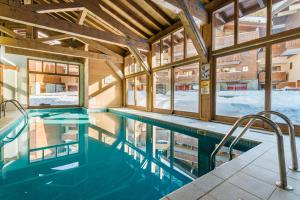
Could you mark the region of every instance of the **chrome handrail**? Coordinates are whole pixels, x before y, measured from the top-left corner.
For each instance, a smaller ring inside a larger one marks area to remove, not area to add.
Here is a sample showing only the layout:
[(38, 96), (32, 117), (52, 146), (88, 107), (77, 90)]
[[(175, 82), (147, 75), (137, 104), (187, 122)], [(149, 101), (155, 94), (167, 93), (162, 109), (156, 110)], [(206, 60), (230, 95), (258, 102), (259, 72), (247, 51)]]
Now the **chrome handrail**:
[[(256, 114), (258, 115), (263, 115), (272, 114), (277, 116), (281, 118), (286, 122), (288, 126), (288, 130), (290, 139), (290, 143), (292, 162), (292, 166), (289, 167), (290, 169), (294, 171), (298, 171), (298, 163), (296, 146), (295, 133), (295, 129), (293, 124), (291, 120), (285, 115), (279, 112), (275, 111), (263, 111), (258, 113)], [(230, 161), (233, 157), (232, 152), (234, 147), (240, 139), (252, 125), (253, 125), (256, 120), (257, 119), (254, 119), (250, 120), (242, 131), (233, 141), (229, 147)]]
[(246, 120), (257, 119), (263, 121), (269, 125), (275, 132), (277, 139), (277, 145), (278, 157), (279, 165), (280, 181), (277, 181), (276, 184), (279, 187), (286, 190), (293, 190), (293, 188), (287, 184), (286, 166), (285, 162), (284, 145), (283, 136), (281, 130), (278, 125), (268, 118), (260, 115), (246, 115), (237, 120), (233, 126), (230, 130), (221, 141), (212, 153), (210, 159), (210, 169), (213, 169), (215, 164), (215, 157), (221, 148), (228, 140), (239, 126)]
[(12, 99), (10, 100), (5, 100), (0, 103), (0, 119), (2, 115), (2, 111), (3, 111), (3, 115), (5, 118), (6, 112), (6, 107), (7, 103), (11, 103), (21, 112), (24, 117), (25, 121), (28, 122), (28, 114), (24, 108), (20, 103), (19, 101)]

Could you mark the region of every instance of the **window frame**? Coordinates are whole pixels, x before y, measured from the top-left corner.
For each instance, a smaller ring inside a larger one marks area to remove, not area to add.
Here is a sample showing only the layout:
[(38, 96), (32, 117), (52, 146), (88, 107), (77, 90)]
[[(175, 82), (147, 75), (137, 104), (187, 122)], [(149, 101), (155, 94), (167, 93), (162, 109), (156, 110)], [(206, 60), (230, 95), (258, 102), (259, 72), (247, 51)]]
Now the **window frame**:
[[(48, 60), (44, 60), (32, 58), (28, 58), (27, 61), (27, 100), (28, 108), (31, 109), (50, 108), (55, 108), (74, 107), (80, 107), (80, 94), (82, 93), (81, 82), (81, 69), (80, 71), (81, 66), (80, 63), (71, 63), (56, 61)], [(60, 76), (73, 77), (77, 77), (78, 79), (78, 104), (74, 105), (47, 105), (31, 106), (30, 103), (30, 84), (29, 75), (31, 74), (38, 74), (54, 76)], [(34, 61), (41, 62), (42, 64), (42, 72), (36, 71), (30, 71), (29, 68), (29, 63), (30, 61)], [(56, 63), (55, 64), (55, 73), (45, 72), (44, 71), (44, 62)], [(65, 64), (68, 66), (67, 69), (68, 74), (64, 74), (56, 73), (57, 71), (57, 63), (60, 64)], [(79, 66), (78, 67), (78, 75), (73, 75), (69, 74), (69, 65)]]
[[(210, 15), (211, 21), (213, 17), (212, 13), (222, 7), (234, 2), (235, 11), (234, 15), (235, 25), (235, 41), (233, 46), (227, 47), (221, 49), (215, 50), (210, 49), (212, 60), (211, 74), (212, 74), (211, 80), (212, 84), (212, 94), (211, 98), (212, 102), (212, 108), (211, 112), (213, 121), (229, 123), (233, 124), (238, 118), (237, 117), (225, 116), (216, 115), (216, 75), (217, 71), (216, 66), (216, 59), (220, 57), (259, 48), (265, 48), (266, 52), (265, 61), (265, 68), (266, 72), (265, 77), (265, 110), (271, 110), (271, 102), (272, 82), (271, 78), (272, 68), (272, 45), (282, 42), (285, 42), (296, 39), (300, 39), (300, 27), (296, 28), (273, 34), (272, 33), (272, 2), (267, 0), (267, 25), (266, 36), (261, 38), (241, 43), (238, 43), (237, 39), (238, 35), (238, 19), (237, 12), (238, 8), (237, 4), (238, 0), (231, 0), (217, 7), (212, 11)], [(258, 128), (269, 129), (269, 126), (261, 122), (253, 124)], [(277, 123), (284, 133), (288, 131), (288, 125), (281, 123)], [(295, 126), (296, 135), (300, 135), (300, 124)], [(211, 38), (211, 43), (213, 44), (215, 38)], [(214, 26), (211, 26), (211, 32), (213, 33)]]

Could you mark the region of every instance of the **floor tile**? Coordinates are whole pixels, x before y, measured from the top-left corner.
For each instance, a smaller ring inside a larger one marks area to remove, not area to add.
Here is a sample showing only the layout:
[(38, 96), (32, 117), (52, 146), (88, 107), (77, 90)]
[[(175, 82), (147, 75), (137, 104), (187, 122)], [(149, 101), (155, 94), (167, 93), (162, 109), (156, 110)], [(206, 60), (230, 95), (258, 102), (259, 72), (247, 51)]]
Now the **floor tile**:
[(215, 189), (209, 193), (209, 195), (217, 200), (258, 200), (260, 199), (251, 194), (231, 184), (227, 182), (225, 182), (223, 183)]
[(294, 193), (285, 191), (280, 189), (276, 189), (273, 193), (269, 200), (300, 200), (300, 196), (295, 195)]
[(263, 199), (268, 199), (271, 195), (274, 190), (275, 190), (276, 186), (274, 185), (268, 184), (264, 182), (253, 177), (247, 175), (243, 173), (240, 172), (236, 174), (229, 179), (227, 180), (232, 184), (254, 195)]
[(224, 179), (226, 179), (230, 177), (234, 174), (238, 172), (238, 170), (236, 169), (234, 169), (230, 167), (227, 165), (221, 165), (211, 172), (212, 173), (218, 177)]

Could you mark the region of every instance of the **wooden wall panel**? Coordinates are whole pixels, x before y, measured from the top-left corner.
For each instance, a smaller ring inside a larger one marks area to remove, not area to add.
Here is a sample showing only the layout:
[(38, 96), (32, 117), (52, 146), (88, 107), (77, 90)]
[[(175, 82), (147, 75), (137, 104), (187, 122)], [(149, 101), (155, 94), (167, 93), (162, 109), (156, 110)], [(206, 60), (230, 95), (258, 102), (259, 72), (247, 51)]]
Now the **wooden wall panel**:
[(122, 81), (114, 71), (103, 61), (89, 59), (87, 71), (88, 70), (88, 77), (88, 106), (90, 108), (98, 108), (117, 107), (121, 107), (123, 102), (122, 95), (122, 88), (123, 86)]

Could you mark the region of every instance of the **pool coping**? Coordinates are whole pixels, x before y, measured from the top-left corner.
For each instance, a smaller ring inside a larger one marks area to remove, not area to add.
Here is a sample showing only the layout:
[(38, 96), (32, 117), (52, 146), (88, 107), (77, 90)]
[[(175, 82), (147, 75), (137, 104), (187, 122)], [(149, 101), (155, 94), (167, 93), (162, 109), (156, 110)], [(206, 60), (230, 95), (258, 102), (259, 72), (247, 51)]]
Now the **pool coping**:
[[(261, 143), (234, 159), (221, 165), (212, 171), (171, 193), (162, 198), (163, 200), (202, 199), (220, 200), (227, 199), (292, 199), (290, 200), (300, 199), (300, 173), (296, 173), (287, 169), (288, 183), (292, 185), (296, 190), (288, 192), (275, 186), (275, 182), (278, 178), (278, 167), (276, 143), (275, 137), (271, 132), (254, 129), (250, 129), (243, 138), (255, 142)], [(171, 115), (161, 114), (136, 110), (127, 108), (109, 108), (108, 111), (113, 113), (130, 116), (134, 116), (142, 119), (153, 120), (174, 125), (178, 125), (198, 130), (207, 134), (214, 134), (223, 135), (233, 126), (214, 122), (206, 122), (194, 119)], [(284, 136), (286, 165), (291, 164), (291, 156), (290, 156), (288, 136)], [(267, 174), (271, 174), (269, 178), (261, 178), (261, 172)], [(249, 174), (249, 169), (256, 169), (257, 170)], [(300, 138), (297, 137), (297, 142), (300, 142)], [(261, 186), (257, 191), (254, 188)], [(300, 152), (298, 147), (297, 152)], [(212, 128), (211, 126), (218, 126)]]

